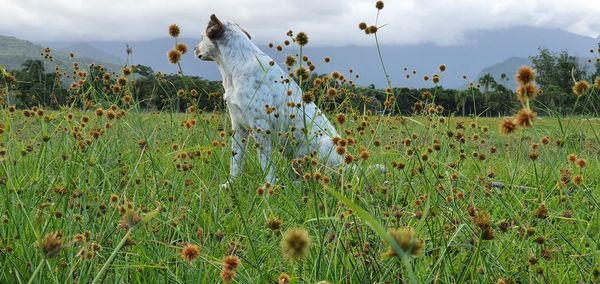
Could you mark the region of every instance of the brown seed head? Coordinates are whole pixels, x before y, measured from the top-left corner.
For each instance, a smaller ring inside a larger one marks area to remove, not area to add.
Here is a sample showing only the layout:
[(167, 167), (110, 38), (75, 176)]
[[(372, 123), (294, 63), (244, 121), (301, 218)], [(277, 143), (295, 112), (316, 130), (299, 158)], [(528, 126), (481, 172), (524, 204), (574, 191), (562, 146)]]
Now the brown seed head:
[(583, 80), (580, 80), (573, 85), (572, 89), (574, 94), (578, 97), (579, 97), (585, 94), (590, 89), (590, 85), (587, 81)]
[(293, 260), (302, 258), (307, 255), (311, 244), (311, 240), (308, 233), (306, 229), (299, 227), (298, 227), (287, 230), (285, 233), (283, 239), (281, 243), (282, 250), (285, 256)]
[(199, 256), (200, 252), (200, 248), (198, 245), (192, 244), (186, 244), (182, 249), (180, 253), (182, 258), (186, 261), (190, 262), (193, 261)]
[(530, 83), (534, 80), (535, 80), (535, 72), (531, 67), (527, 66), (521, 66), (517, 71), (516, 75), (515, 76), (518, 83), (522, 85), (526, 85)]
[(57, 231), (57, 232), (50, 233), (45, 236), (40, 245), (44, 255), (47, 259), (52, 258), (58, 255), (63, 247), (62, 233)]
[(170, 50), (167, 55), (168, 59), (171, 64), (176, 64), (180, 61), (182, 53), (175, 49), (172, 50)]
[(178, 37), (180, 34), (180, 27), (176, 24), (171, 24), (168, 29), (169, 35), (173, 37)]

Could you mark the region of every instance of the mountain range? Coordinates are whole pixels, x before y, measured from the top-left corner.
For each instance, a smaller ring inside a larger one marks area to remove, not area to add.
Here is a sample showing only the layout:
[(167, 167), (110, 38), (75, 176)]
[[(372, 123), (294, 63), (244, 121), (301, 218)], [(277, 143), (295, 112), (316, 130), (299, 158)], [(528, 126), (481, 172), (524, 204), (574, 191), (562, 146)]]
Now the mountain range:
[[(441, 76), (442, 86), (449, 88), (462, 88), (470, 81), (475, 81), (484, 74), (491, 73), (499, 82), (501, 73), (506, 74), (509, 80), (503, 82), (513, 88), (512, 77), (518, 66), (530, 64), (529, 56), (536, 55), (541, 47), (557, 52), (565, 49), (572, 55), (583, 58), (598, 56), (590, 54), (590, 49), (597, 49), (600, 39), (583, 36), (558, 29), (527, 27), (514, 27), (498, 30), (475, 31), (465, 35), (466, 40), (461, 45), (443, 46), (428, 43), (413, 45), (380, 45), (381, 54), (393, 86), (398, 87), (428, 87), (433, 83), (423, 81), (423, 76), (438, 73), (439, 64), (445, 64), (447, 69)], [(173, 73), (178, 71), (176, 66), (168, 63), (166, 54), (174, 45), (174, 38), (162, 38), (145, 41), (123, 42), (109, 41), (73, 42), (44, 42), (32, 45), (27, 49), (13, 50), (12, 59), (8, 59), (4, 50), (6, 37), (0, 37), (0, 64), (15, 68), (20, 58), (40, 56), (38, 48), (45, 46), (53, 48), (62, 56), (72, 51), (79, 57), (113, 66), (126, 64), (126, 43), (130, 46), (133, 52), (129, 58), (129, 64), (142, 64), (164, 73)], [(381, 66), (377, 46), (322, 46), (312, 47), (310, 42), (303, 51), (317, 66), (316, 72), (320, 74), (337, 70), (347, 74), (350, 69), (361, 76), (354, 81), (361, 85), (373, 84), (378, 87), (385, 87), (387, 83)], [(184, 74), (198, 76), (212, 80), (220, 80), (220, 75), (214, 63), (199, 61), (190, 52), (182, 57), (181, 64)], [(268, 48), (268, 43), (256, 43), (259, 47), (281, 64), (286, 55), (297, 52), (286, 46), (283, 52), (278, 52), (273, 48)], [(178, 41), (186, 43), (191, 51), (197, 39), (183, 38)], [(326, 63), (322, 60), (326, 57), (330, 57), (332, 62)], [(274, 40), (273, 45), (283, 44)], [(467, 75), (467, 80), (463, 80), (463, 75)], [(383, 31), (380, 37), (386, 37)], [(580, 61), (585, 64), (585, 60)]]
[[(42, 59), (42, 53), (46, 46), (44, 46), (10, 36), (0, 36), (0, 64), (7, 70), (21, 69), (24, 62), (30, 59)], [(45, 60), (45, 68), (47, 72), (51, 72), (57, 66), (64, 70), (72, 70), (73, 61), (86, 66), (93, 63), (104, 65), (108, 70), (115, 71), (119, 69), (118, 62), (121, 60), (117, 57), (114, 57), (110, 60), (104, 61), (96, 56), (97, 51), (90, 51), (89, 55), (80, 55), (76, 58), (71, 58), (68, 51), (58, 50), (51, 50), (52, 61)]]

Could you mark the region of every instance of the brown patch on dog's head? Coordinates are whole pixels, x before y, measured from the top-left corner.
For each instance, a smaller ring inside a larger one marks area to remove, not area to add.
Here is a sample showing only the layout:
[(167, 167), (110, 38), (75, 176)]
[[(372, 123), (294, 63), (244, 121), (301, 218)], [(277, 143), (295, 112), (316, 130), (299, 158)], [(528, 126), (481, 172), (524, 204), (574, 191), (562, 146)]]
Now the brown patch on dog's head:
[(215, 15), (216, 14), (211, 14), (210, 19), (206, 32), (207, 37), (212, 40), (221, 38), (224, 34), (225, 28), (223, 24)]

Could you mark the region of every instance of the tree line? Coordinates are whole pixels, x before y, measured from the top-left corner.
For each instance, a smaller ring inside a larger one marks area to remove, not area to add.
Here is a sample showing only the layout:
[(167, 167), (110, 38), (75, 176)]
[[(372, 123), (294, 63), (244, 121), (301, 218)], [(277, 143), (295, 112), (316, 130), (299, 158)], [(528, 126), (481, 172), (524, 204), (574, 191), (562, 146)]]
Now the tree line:
[[(0, 86), (10, 86), (2, 90), (3, 102), (22, 108), (37, 106), (54, 109), (64, 106), (85, 106), (89, 100), (106, 104), (133, 104), (143, 110), (166, 110), (182, 112), (192, 107), (205, 111), (223, 110), (222, 87), (220, 81), (211, 81), (198, 77), (154, 72), (150, 67), (142, 65), (124, 67), (123, 72), (110, 72), (99, 66), (90, 66), (85, 71), (75, 63), (72, 71), (45, 72), (44, 60), (27, 60), (19, 70), (10, 70), (12, 78), (0, 77)], [(342, 82), (329, 80), (327, 85), (315, 86), (315, 81), (320, 81), (323, 76), (312, 73), (302, 84), (316, 96), (312, 99), (326, 109), (352, 108), (362, 112), (380, 113), (405, 114), (415, 113), (432, 104), (442, 107), (437, 109), (446, 115), (505, 116), (519, 107), (515, 92), (504, 85), (510, 76), (503, 74), (498, 80), (490, 74), (486, 74), (463, 90), (445, 89), (441, 86), (419, 89), (409, 88), (379, 89), (374, 86), (355, 86)], [(564, 51), (557, 53), (541, 48), (538, 54), (531, 57), (541, 92), (533, 107), (540, 115), (561, 114), (598, 114), (600, 109), (600, 59), (596, 59), (591, 70), (580, 64), (577, 58)], [(589, 90), (585, 96), (574, 96), (573, 87), (577, 80), (589, 82)], [(331, 88), (339, 90), (334, 98), (325, 98)], [(392, 95), (393, 104), (387, 106)]]

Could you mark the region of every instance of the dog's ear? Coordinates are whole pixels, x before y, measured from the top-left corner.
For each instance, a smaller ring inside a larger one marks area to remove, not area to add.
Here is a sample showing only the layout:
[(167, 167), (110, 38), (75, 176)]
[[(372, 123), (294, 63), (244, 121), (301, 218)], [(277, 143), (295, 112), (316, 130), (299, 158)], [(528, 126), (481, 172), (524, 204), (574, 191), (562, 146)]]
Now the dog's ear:
[(210, 19), (206, 33), (209, 39), (214, 40), (214, 39), (218, 39), (222, 37), (225, 30), (225, 28), (223, 24), (215, 15), (215, 14), (210, 15)]

